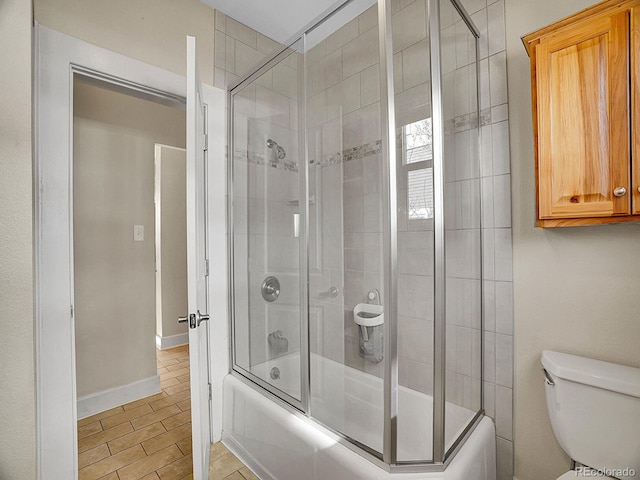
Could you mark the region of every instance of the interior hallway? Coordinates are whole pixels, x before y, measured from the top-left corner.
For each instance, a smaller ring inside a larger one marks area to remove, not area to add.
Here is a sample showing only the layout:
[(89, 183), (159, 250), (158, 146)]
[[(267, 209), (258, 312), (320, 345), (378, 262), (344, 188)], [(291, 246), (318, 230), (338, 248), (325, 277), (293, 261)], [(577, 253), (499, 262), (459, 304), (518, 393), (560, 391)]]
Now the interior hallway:
[[(190, 406), (189, 359), (188, 345), (162, 351), (157, 350), (158, 373), (160, 377), (162, 392), (115, 408), (78, 421), (78, 464), (80, 480), (192, 480), (192, 450)], [(211, 447), (210, 480), (253, 480), (258, 478), (229, 451), (220, 442)]]

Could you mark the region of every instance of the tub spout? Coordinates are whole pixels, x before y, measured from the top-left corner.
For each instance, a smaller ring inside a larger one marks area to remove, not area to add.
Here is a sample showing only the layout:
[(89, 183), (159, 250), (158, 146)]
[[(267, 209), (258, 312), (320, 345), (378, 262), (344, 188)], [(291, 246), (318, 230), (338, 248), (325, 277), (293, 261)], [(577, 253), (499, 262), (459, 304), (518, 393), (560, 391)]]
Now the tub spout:
[(276, 331), (272, 332), (268, 335), (268, 343), (273, 353), (277, 355), (283, 354), (288, 352), (288, 340), (283, 334), (281, 330)]

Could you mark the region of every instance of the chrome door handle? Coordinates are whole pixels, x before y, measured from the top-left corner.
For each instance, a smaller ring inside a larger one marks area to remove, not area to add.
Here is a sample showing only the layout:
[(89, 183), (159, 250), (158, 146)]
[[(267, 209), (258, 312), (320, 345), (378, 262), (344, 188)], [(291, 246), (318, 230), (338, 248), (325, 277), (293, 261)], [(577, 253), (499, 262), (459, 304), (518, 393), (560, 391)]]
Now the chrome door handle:
[(209, 314), (203, 314), (197, 309), (197, 313), (188, 315), (189, 316), (178, 317), (178, 323), (184, 323), (189, 322), (189, 327), (193, 329), (199, 326), (201, 322), (210, 320)]
[[(211, 319), (210, 318), (209, 314), (202, 314), (198, 309), (195, 318), (196, 316), (197, 325), (195, 326), (200, 326), (200, 323), (203, 321), (208, 321)], [(194, 328), (196, 327), (191, 327)]]

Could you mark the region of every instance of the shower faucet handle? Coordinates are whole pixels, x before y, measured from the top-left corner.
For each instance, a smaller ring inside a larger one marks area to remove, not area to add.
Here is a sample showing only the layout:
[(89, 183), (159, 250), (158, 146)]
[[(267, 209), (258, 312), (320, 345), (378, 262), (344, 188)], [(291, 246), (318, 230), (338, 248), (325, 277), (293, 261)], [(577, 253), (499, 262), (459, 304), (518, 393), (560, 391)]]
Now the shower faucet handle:
[(339, 294), (340, 291), (338, 287), (332, 286), (326, 292), (322, 292), (318, 294), (318, 297), (322, 298), (326, 298), (328, 297), (332, 298), (336, 298)]
[(280, 293), (280, 284), (278, 280), (275, 276), (268, 276), (263, 282), (261, 288), (261, 293), (264, 300), (268, 302), (273, 302), (279, 297)]

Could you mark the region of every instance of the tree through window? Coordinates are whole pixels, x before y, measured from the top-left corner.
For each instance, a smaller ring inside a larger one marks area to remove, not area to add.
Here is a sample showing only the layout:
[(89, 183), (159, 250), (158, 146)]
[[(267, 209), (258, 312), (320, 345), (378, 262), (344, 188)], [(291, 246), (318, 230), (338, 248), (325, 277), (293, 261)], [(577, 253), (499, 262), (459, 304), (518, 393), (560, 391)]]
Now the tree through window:
[(408, 220), (433, 218), (433, 173), (432, 126), (431, 117), (402, 126), (403, 142), (402, 148), (403, 154), (403, 165), (407, 174), (407, 204)]

